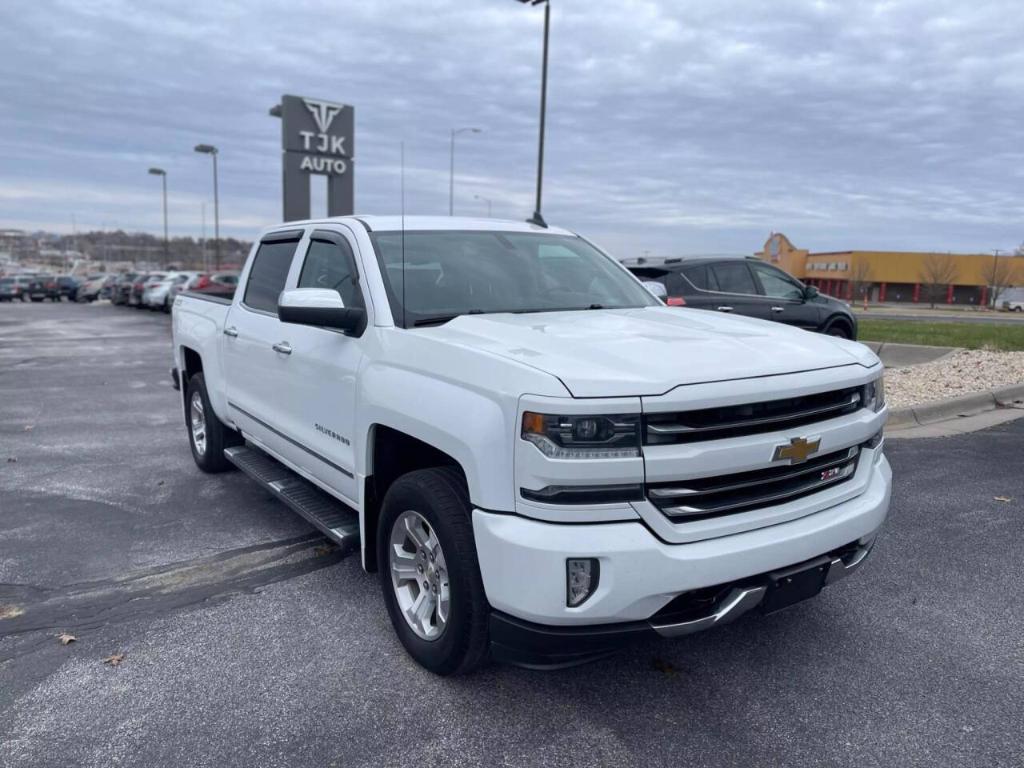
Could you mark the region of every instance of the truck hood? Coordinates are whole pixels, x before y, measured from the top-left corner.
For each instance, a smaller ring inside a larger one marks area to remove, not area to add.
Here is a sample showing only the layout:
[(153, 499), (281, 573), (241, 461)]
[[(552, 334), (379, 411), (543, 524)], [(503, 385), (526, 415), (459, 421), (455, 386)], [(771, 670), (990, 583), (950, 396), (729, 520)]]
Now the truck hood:
[(783, 374), (857, 364), (867, 367), (879, 364), (876, 355), (861, 344), (796, 329), (782, 324), (681, 308), (653, 307), (632, 309), (577, 311), (515, 314), (462, 315), (442, 326), (416, 331), (429, 334), (436, 340), (495, 354), (555, 375), (575, 397), (654, 396), (682, 385)]

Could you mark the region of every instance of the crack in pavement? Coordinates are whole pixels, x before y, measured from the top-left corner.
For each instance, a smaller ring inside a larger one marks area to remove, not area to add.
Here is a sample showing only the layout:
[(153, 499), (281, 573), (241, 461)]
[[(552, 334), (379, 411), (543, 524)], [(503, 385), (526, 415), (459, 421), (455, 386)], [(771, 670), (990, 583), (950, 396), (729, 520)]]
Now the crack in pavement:
[(152, 568), (124, 577), (53, 587), (22, 584), (0, 584), (0, 603), (18, 610), (8, 618), (0, 618), (0, 664), (20, 655), (8, 640), (36, 631), (86, 631), (110, 624), (158, 615), (205, 602), (225, 600), (233, 594), (253, 593), (260, 587), (332, 566), (346, 558), (353, 548), (341, 549), (319, 535), (305, 535), (297, 538), (255, 545), (193, 560)]

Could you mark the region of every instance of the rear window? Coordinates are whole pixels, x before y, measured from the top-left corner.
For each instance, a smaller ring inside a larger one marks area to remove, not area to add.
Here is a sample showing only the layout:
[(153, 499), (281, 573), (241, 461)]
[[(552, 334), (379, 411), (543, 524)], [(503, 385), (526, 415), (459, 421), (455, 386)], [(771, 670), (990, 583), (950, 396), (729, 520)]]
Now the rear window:
[(243, 301), (250, 308), (276, 314), (278, 298), (284, 287), (298, 241), (294, 240), (261, 243), (256, 255), (248, 277)]

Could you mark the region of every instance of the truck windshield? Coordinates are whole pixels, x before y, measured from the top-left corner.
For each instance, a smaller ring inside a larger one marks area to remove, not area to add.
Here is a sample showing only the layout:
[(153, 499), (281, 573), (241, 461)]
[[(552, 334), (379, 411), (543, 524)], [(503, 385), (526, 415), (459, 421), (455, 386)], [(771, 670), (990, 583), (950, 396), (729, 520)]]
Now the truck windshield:
[(396, 324), (403, 327), (437, 325), (464, 314), (517, 313), (657, 306), (657, 300), (608, 257), (577, 236), (495, 231), (441, 231), (405, 231), (403, 256), (402, 232), (378, 232), (371, 234)]

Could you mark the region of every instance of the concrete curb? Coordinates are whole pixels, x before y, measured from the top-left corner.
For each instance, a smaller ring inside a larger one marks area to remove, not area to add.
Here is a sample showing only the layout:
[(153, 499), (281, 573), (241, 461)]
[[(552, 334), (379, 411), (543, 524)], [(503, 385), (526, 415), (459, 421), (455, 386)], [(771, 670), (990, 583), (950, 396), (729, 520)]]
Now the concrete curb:
[(1024, 405), (1024, 383), (971, 394), (945, 400), (926, 403), (915, 406), (890, 410), (886, 428), (895, 431), (921, 425), (927, 425), (993, 410), (999, 407), (1019, 407)]
[(868, 341), (863, 343), (875, 352), (887, 368), (906, 367), (941, 360), (956, 352), (958, 348), (907, 344), (891, 342), (880, 342)]

